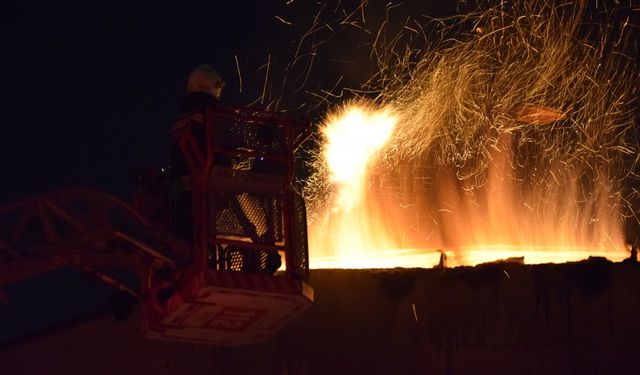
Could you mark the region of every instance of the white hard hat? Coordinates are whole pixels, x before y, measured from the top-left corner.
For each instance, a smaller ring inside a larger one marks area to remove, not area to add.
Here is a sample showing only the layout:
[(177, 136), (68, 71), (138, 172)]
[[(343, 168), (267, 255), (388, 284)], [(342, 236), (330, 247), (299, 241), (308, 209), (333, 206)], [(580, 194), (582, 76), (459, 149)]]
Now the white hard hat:
[(208, 65), (200, 65), (192, 71), (188, 78), (187, 87), (187, 93), (196, 92), (203, 92), (208, 93), (217, 98), (220, 97), (222, 89), (225, 84), (218, 72), (215, 69)]

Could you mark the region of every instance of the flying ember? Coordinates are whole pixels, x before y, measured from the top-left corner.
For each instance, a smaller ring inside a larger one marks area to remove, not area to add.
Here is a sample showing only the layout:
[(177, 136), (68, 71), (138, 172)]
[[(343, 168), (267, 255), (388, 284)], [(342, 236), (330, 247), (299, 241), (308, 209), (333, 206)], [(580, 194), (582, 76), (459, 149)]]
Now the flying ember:
[[(343, 105), (327, 115), (322, 128), (322, 143), (307, 190), (311, 202), (309, 239), (313, 268), (430, 267), (438, 263), (443, 252), (451, 264), (470, 265), (512, 257), (524, 257), (524, 263), (567, 262), (601, 255), (618, 262), (629, 255), (622, 226), (629, 209), (623, 186), (637, 155), (637, 146), (630, 136), (634, 121), (631, 93), (638, 88), (633, 59), (622, 53), (628, 47), (628, 30), (623, 27), (589, 27), (583, 2), (554, 6), (547, 4), (515, 4), (507, 10), (504, 5), (461, 17), (439, 34), (441, 42), (427, 49), (405, 48), (406, 54), (389, 53), (391, 61), (382, 66), (377, 97), (368, 101), (362, 99)], [(464, 30), (454, 37), (449, 34), (451, 30)]]

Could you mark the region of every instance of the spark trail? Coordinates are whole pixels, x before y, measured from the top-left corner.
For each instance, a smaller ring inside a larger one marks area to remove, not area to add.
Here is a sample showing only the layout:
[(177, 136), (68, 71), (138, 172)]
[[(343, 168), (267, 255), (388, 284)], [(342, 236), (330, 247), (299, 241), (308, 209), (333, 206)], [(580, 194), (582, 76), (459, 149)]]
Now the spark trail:
[[(527, 263), (578, 261), (594, 254), (618, 261), (629, 255), (621, 226), (627, 211), (623, 194), (624, 182), (636, 162), (637, 148), (632, 136), (638, 85), (636, 63), (629, 52), (633, 34), (628, 21), (616, 23), (614, 11), (598, 13), (597, 22), (591, 21), (585, 1), (557, 5), (541, 2), (515, 2), (436, 22), (439, 40), (419, 49), (400, 44), (398, 37), (385, 45), (376, 37), (381, 72), (368, 83), (380, 94), (368, 103), (346, 104), (327, 116), (323, 131), (325, 146), (314, 162), (315, 171), (306, 189), (311, 202), (310, 250), (315, 267), (356, 267), (431, 266), (440, 258), (437, 250), (447, 251), (458, 264), (471, 264), (522, 255)], [(393, 113), (393, 127), (379, 149), (372, 153), (365, 145), (380, 116)], [(338, 175), (356, 179), (360, 195), (355, 196), (349, 187), (334, 178)], [(326, 150), (334, 143), (348, 144), (347, 151), (337, 157)], [(346, 120), (353, 111), (361, 111), (359, 119)], [(427, 31), (433, 23), (418, 28)]]

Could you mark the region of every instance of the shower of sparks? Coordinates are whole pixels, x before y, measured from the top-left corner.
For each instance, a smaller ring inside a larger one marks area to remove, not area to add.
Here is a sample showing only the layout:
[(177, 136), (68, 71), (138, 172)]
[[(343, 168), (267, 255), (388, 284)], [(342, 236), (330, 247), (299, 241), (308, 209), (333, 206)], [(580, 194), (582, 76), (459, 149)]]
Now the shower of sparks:
[[(388, 267), (401, 266), (428, 267), (437, 264), (444, 248), (451, 263), (464, 265), (524, 256), (526, 263), (567, 262), (600, 255), (618, 261), (629, 255), (621, 226), (626, 212), (623, 180), (630, 177), (630, 164), (637, 165), (637, 146), (632, 138), (638, 82), (632, 53), (625, 53), (630, 43), (628, 21), (621, 27), (587, 22), (584, 1), (556, 6), (549, 3), (523, 1), (438, 21), (440, 41), (419, 49), (401, 45), (399, 35), (387, 42), (382, 29), (375, 36), (373, 55), (382, 67), (366, 89), (379, 94), (368, 106), (361, 101), (341, 106), (324, 120), (324, 147), (314, 163), (315, 173), (309, 180), (307, 191), (310, 214), (311, 267)], [(378, 116), (390, 116), (389, 139), (368, 148)], [(428, 25), (413, 25), (404, 31), (419, 35)], [(341, 144), (340, 155), (326, 151), (334, 144)]]

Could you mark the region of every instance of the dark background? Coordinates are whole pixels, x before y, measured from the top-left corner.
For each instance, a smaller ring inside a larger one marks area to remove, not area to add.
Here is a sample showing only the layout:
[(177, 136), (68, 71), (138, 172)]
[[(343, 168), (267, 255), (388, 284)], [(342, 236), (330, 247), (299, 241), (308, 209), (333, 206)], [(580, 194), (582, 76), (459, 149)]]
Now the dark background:
[[(132, 170), (166, 166), (168, 161), (168, 127), (178, 111), (188, 73), (198, 65), (206, 62), (217, 68), (227, 83), (222, 99), (225, 103), (291, 111), (317, 120), (326, 108), (350, 97), (348, 90), (327, 100), (319, 99), (333, 88), (336, 95), (345, 87), (357, 88), (377, 69), (370, 56), (371, 44), (386, 13), (402, 22), (409, 16), (444, 14), (455, 7), (455, 1), (418, 2), (397, 7), (393, 3), (375, 2), (349, 16), (360, 5), (359, 1), (310, 2), (306, 1), (240, 0), (165, 5), (161, 2), (43, 2), (17, 1), (7, 4), (2, 16), (2, 46), (0, 77), (0, 204), (53, 189), (71, 186), (98, 188), (129, 200), (133, 187), (128, 178)], [(236, 64), (237, 57), (243, 81), (241, 93)], [(344, 19), (357, 22), (357, 26), (339, 23)], [(265, 86), (266, 66), (269, 60), (269, 75)]]

